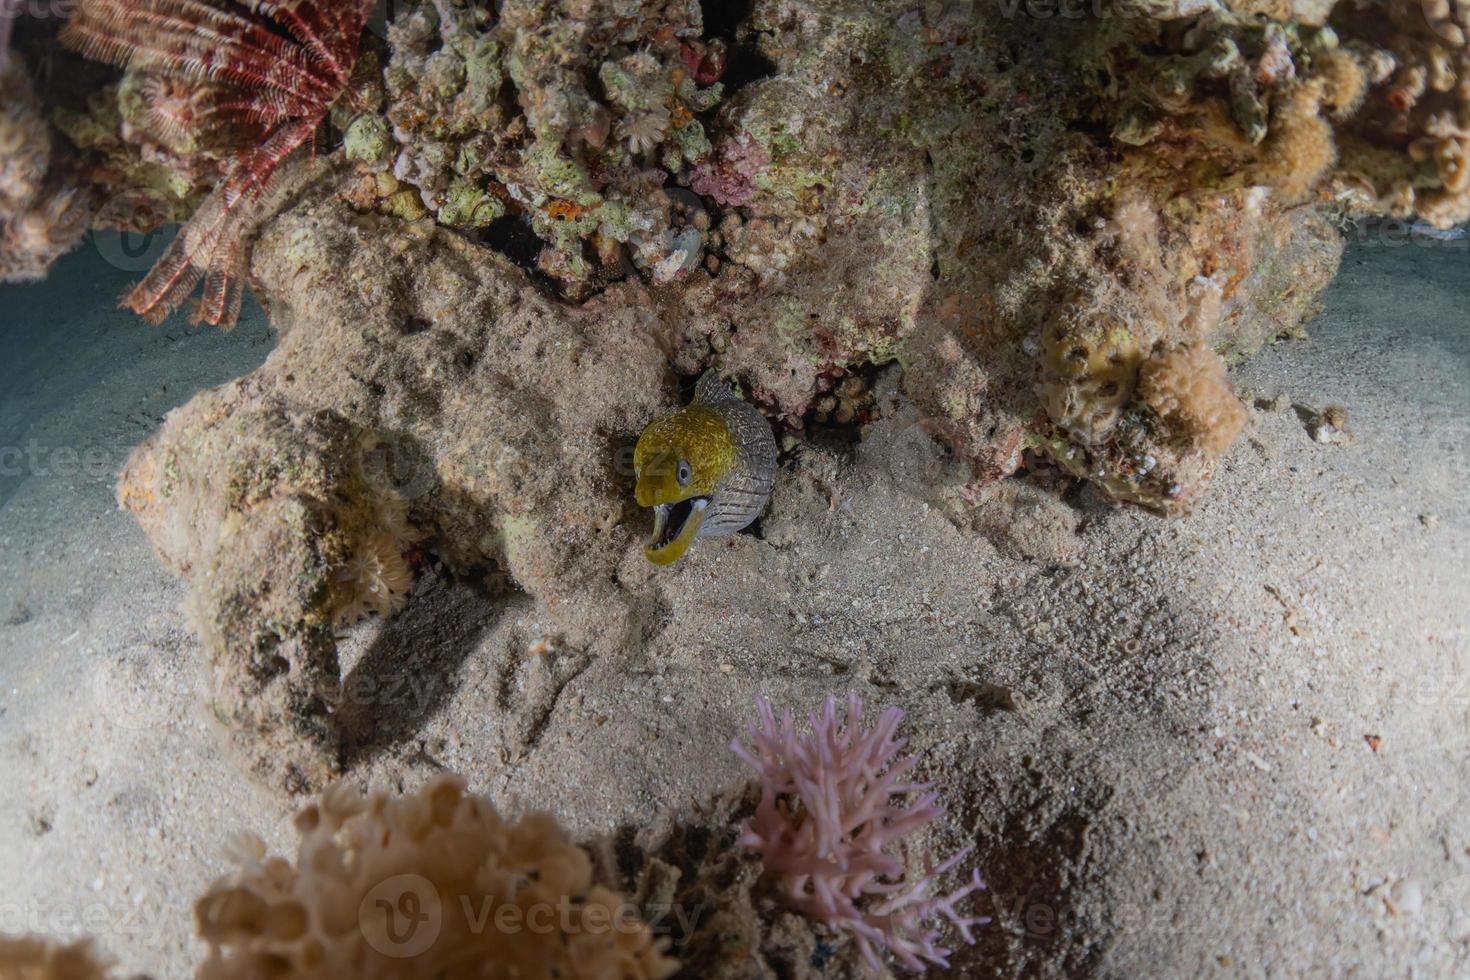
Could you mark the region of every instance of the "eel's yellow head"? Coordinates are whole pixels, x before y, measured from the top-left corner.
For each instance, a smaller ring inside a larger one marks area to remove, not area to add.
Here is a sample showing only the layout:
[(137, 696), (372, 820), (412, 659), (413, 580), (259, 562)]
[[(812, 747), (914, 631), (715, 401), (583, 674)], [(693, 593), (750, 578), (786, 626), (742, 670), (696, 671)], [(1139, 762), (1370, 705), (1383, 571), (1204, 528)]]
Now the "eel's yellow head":
[(684, 555), (697, 534), (717, 485), (729, 471), (736, 454), (736, 441), (720, 410), (706, 405), (694, 405), (649, 425), (641, 435), (634, 452), (637, 504), (654, 510), (654, 531), (644, 550), (647, 558), (657, 565), (668, 565)]

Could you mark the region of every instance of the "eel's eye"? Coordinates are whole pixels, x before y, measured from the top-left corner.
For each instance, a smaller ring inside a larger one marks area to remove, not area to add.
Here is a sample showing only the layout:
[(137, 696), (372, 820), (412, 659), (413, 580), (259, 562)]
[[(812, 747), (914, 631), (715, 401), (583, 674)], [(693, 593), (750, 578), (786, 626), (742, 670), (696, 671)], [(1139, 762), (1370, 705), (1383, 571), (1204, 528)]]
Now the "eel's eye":
[(680, 486), (688, 486), (692, 477), (692, 472), (688, 463), (681, 459), (678, 464), (676, 475)]

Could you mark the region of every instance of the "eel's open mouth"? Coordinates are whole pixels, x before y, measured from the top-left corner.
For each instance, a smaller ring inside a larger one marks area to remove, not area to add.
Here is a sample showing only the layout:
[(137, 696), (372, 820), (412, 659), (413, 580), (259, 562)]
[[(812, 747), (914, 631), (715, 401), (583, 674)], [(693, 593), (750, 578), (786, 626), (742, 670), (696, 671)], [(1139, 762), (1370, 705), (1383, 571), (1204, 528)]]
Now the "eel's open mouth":
[(657, 564), (668, 564), (676, 560), (686, 552), (704, 519), (706, 509), (710, 501), (708, 497), (697, 496), (671, 504), (657, 504), (653, 506), (654, 518), (653, 534), (645, 548), (645, 553), (649, 560)]

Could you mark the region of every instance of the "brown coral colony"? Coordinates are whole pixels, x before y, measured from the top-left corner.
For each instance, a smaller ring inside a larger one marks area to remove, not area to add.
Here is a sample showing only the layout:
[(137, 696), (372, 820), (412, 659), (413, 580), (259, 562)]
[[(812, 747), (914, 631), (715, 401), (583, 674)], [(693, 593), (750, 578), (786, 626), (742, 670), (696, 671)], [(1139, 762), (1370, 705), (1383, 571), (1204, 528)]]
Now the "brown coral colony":
[(87, 57), (159, 77), (198, 84), (202, 98), (183, 111), (159, 101), (152, 108), (162, 129), (228, 148), (234, 152), (228, 171), (147, 277), (124, 297), (123, 304), (156, 324), (177, 308), (202, 280), (205, 291), (192, 319), (227, 327), (237, 320), (242, 298), (247, 235), (273, 191), (279, 190), (286, 163), (306, 147), (333, 105), (348, 87), (370, 1), (283, 0), (278, 3), (249, 0), (87, 0), (62, 31), (62, 42)]

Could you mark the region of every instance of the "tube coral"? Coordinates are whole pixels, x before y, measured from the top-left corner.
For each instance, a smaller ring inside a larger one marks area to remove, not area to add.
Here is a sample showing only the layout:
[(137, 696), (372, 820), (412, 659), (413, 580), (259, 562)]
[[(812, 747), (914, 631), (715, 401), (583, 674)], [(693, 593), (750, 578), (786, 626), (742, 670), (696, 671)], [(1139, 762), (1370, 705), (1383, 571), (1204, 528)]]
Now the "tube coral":
[[(749, 725), (750, 749), (734, 740), (731, 750), (758, 773), (762, 786), (761, 801), (738, 843), (761, 854), (766, 871), (779, 879), (788, 902), (806, 915), (853, 936), (866, 962), (879, 969), (879, 948), (890, 950), (906, 968), (921, 972), (929, 965), (947, 967), (950, 950), (939, 945), (939, 929), (924, 923), (938, 915), (951, 922), (967, 943), (974, 943), (972, 929), (990, 919), (963, 917), (956, 908), (962, 899), (985, 886), (976, 870), (968, 883), (946, 896), (928, 895), (938, 878), (962, 861), (969, 851), (959, 852), (916, 877), (907, 877), (902, 860), (890, 849), (943, 814), (931, 785), (907, 780), (916, 758), (895, 758), (905, 743), (895, 735), (903, 714), (897, 707), (886, 710), (871, 730), (862, 730), (862, 701), (850, 695), (845, 720), (839, 720), (835, 700), (829, 697), (820, 712), (811, 715), (812, 734), (799, 737), (789, 710), (778, 727), (770, 702), (758, 698), (759, 724)], [(898, 797), (913, 797), (906, 808), (897, 802)]]
[(413, 583), (413, 573), (400, 548), (399, 540), (386, 532), (371, 532), (357, 544), (357, 550), (334, 572), (333, 585), (337, 598), (333, 604), (335, 625), (349, 625), (374, 614), (385, 619), (401, 608)]
[(1152, 408), (1169, 427), (1172, 433), (1189, 441), (1211, 455), (1222, 453), (1238, 436), (1246, 420), (1246, 411), (1228, 383), (1224, 361), (1206, 346), (1192, 345), (1161, 351), (1145, 362), (1139, 372), (1138, 392), (1140, 400)]

